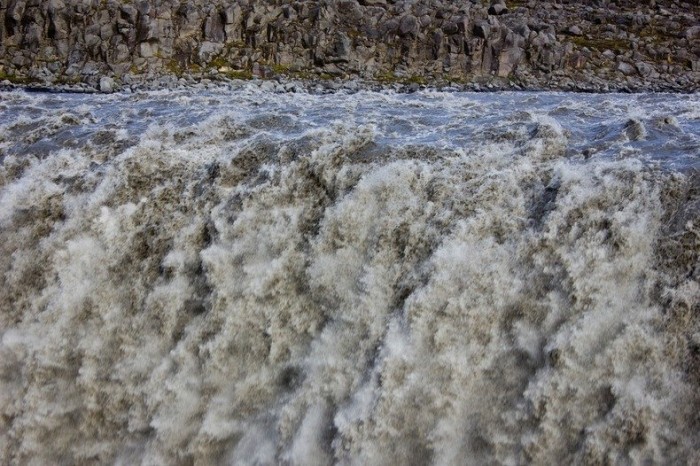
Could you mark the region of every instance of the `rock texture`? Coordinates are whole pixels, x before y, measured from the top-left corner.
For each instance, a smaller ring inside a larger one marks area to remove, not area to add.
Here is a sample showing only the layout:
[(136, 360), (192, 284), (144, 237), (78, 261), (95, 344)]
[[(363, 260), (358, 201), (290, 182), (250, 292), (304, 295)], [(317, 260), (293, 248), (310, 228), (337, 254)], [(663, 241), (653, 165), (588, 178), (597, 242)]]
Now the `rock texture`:
[[(160, 0), (146, 1), (86, 0), (0, 0), (0, 78), (21, 83), (67, 84), (84, 82), (103, 90), (135, 82), (171, 76), (238, 78), (286, 76), (299, 79), (359, 78), (369, 80), (420, 84), (469, 83), (526, 88), (550, 88), (588, 90), (664, 90), (695, 91), (700, 83), (700, 6), (697, 1), (656, 0), (641, 3), (630, 0), (555, 1), (403, 0), (212, 0)], [(102, 86), (104, 76), (114, 79), (114, 86)]]

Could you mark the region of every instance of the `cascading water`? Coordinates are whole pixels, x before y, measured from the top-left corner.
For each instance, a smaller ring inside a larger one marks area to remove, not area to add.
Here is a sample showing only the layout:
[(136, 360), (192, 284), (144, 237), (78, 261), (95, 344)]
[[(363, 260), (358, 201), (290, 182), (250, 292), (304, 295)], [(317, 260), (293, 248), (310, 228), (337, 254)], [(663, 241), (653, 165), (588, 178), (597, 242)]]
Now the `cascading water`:
[(603, 464), (691, 463), (700, 461), (700, 96), (664, 95), (473, 94), (429, 92), (407, 95), (371, 93), (320, 95), (264, 93), (252, 86), (237, 90), (181, 91), (107, 96), (0, 93), (0, 460), (1, 464)]

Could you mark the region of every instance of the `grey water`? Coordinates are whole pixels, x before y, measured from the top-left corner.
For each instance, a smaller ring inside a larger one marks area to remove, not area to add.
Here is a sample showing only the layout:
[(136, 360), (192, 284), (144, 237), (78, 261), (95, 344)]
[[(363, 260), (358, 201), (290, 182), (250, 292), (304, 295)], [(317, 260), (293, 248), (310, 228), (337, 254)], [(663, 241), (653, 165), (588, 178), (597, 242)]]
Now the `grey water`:
[(266, 92), (253, 86), (99, 95), (0, 92), (0, 463), (5, 464), (663, 464), (700, 462), (700, 96), (667, 94), (470, 93), (427, 91), (410, 94), (363, 92), (325, 95)]

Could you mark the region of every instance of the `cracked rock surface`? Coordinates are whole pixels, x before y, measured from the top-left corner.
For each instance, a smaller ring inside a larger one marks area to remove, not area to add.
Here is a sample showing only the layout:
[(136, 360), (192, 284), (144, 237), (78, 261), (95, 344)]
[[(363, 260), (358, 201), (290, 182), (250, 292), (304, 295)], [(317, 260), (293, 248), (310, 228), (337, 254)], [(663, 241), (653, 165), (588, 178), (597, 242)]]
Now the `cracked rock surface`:
[(623, 0), (572, 1), (336, 0), (309, 1), (245, 0), (189, 1), (163, 0), (124, 2), (112, 0), (0, 0), (0, 79), (18, 83), (68, 84), (87, 83), (97, 88), (105, 75), (122, 84), (168, 77), (203, 76), (223, 78), (286, 77), (306, 79), (359, 79), (426, 84), (447, 82), (491, 84), (529, 89), (547, 88), (596, 91), (617, 90), (658, 90), (695, 91), (700, 80), (700, 6), (695, 2), (659, 0), (640, 6), (638, 2)]

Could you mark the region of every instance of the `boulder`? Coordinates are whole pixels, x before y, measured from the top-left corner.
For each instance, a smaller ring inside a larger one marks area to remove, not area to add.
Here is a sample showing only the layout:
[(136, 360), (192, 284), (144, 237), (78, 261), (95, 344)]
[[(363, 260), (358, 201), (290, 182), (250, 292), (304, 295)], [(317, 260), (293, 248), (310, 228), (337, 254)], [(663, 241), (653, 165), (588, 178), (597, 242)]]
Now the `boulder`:
[(99, 88), (100, 92), (105, 93), (110, 93), (114, 92), (115, 86), (115, 81), (111, 77), (103, 76), (100, 80), (99, 84)]
[(573, 36), (582, 36), (583, 34), (583, 32), (579, 26), (575, 25), (573, 25), (567, 29), (568, 34), (572, 35)]
[(502, 0), (495, 0), (491, 5), (488, 10), (488, 14), (493, 15), (502, 15), (508, 13), (508, 9), (504, 1)]
[(499, 56), (498, 77), (506, 77), (513, 73), (524, 54), (523, 48), (515, 47), (502, 50)]
[(685, 38), (689, 40), (691, 40), (700, 39), (700, 26), (694, 26), (686, 30), (685, 34)]
[(474, 25), (473, 31), (473, 35), (477, 37), (485, 39), (489, 37), (490, 33), (490, 24), (486, 21), (480, 21)]
[(139, 44), (139, 52), (141, 57), (146, 58), (151, 58), (155, 56), (158, 50), (158, 44), (151, 42), (143, 42)]
[(136, 23), (138, 16), (138, 11), (135, 7), (130, 4), (126, 3), (121, 3), (119, 8), (120, 12), (120, 18), (132, 25), (136, 25)]
[(204, 41), (201, 45), (199, 49), (199, 60), (205, 63), (210, 61), (211, 59), (220, 54), (223, 49), (223, 44), (209, 41)]
[(414, 16), (409, 14), (402, 18), (399, 24), (399, 34), (402, 36), (408, 36), (410, 35), (415, 36), (418, 32), (419, 28), (419, 24), (418, 19)]
[(451, 21), (446, 21), (442, 26), (442, 30), (445, 34), (449, 35), (453, 35), (458, 33), (459, 32), (459, 28), (457, 24), (455, 22)]
[(640, 75), (644, 77), (648, 77), (652, 75), (655, 71), (653, 66), (651, 64), (644, 62), (636, 62), (635, 66), (639, 74)]
[(626, 62), (621, 61), (618, 65), (616, 69), (620, 72), (627, 76), (631, 75), (636, 74), (637, 71), (634, 66)]
[(204, 32), (204, 39), (210, 41), (219, 43), (224, 42), (226, 38), (225, 29), (226, 15), (213, 11), (210, 14), (205, 21)]

